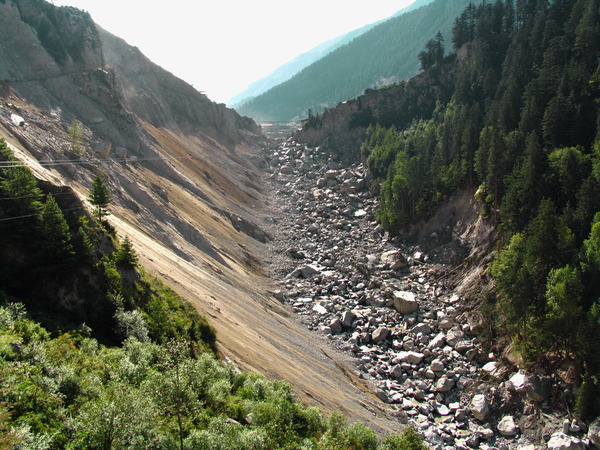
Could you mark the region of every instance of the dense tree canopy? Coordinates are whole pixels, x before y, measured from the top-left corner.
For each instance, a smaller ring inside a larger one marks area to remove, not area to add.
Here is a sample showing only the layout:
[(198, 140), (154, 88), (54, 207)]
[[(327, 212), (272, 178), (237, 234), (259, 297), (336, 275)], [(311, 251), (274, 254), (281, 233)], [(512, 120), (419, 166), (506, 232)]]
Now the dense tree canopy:
[(380, 207), (377, 216), (386, 228), (398, 232), (411, 222), (430, 216), (442, 199), (466, 188), (476, 190), (483, 216), (499, 225), (502, 248), (491, 268), (496, 279), (499, 299), (527, 356), (534, 359), (554, 352), (555, 356), (581, 364), (587, 375), (587, 391), (591, 392), (600, 368), (598, 354), (593, 349), (600, 345), (600, 328), (596, 318), (600, 293), (595, 260), (596, 225), (592, 221), (600, 209), (598, 201), (600, 174), (599, 108), (600, 92), (599, 4), (597, 0), (497, 0), (492, 3), (470, 4), (454, 22), (452, 41), (454, 50), (465, 49), (468, 53), (455, 84), (453, 97), (447, 104), (439, 103), (431, 120), (423, 120), (406, 129), (386, 128), (376, 125), (370, 126), (362, 149), (370, 169), (380, 181)]

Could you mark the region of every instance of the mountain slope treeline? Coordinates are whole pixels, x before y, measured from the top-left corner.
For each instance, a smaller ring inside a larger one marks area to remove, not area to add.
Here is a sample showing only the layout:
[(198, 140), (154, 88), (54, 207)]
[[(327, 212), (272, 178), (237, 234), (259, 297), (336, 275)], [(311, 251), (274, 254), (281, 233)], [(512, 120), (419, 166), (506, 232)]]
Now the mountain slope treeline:
[[(505, 321), (497, 326), (512, 334), (527, 361), (549, 363), (555, 370), (566, 364), (583, 379), (577, 406), (580, 415), (589, 418), (599, 414), (600, 360), (597, 349), (600, 344), (600, 208), (600, 153), (598, 101), (600, 97), (600, 9), (598, 0), (535, 0), (500, 1), (467, 7), (454, 21), (452, 40), (454, 49), (469, 54), (456, 77), (450, 77), (452, 94), (449, 102), (439, 101), (430, 119), (420, 120), (407, 128), (373, 123), (367, 131), (362, 150), (369, 168), (380, 182), (380, 207), (376, 216), (386, 228), (397, 233), (411, 223), (429, 217), (446, 198), (466, 188), (474, 191), (484, 217), (498, 224), (501, 248), (489, 269), (497, 284), (496, 296), (483, 296)], [(456, 70), (456, 63), (450, 58), (427, 71), (441, 73)], [(320, 127), (337, 116), (333, 109), (319, 121), (309, 123), (303, 133)]]
[(325, 108), (332, 107), (345, 100), (362, 94), (365, 89), (385, 85), (410, 78), (418, 73), (419, 65), (417, 55), (429, 39), (439, 31), (445, 36), (450, 36), (453, 19), (460, 14), (467, 4), (467, 0), (450, 1), (438, 0), (416, 10), (391, 19), (374, 28), (306, 68), (288, 81), (273, 88), (237, 109), (240, 114), (259, 120), (289, 120), (296, 117), (306, 117), (309, 109), (315, 112), (320, 112)]
[(402, 435), (389, 435), (381, 442), (374, 431), (359, 421), (348, 425), (346, 416), (334, 411), (326, 420), (316, 407), (304, 407), (295, 397), (288, 382), (269, 382), (259, 373), (243, 372), (218, 360), (214, 330), (194, 308), (157, 279), (149, 276), (138, 264), (138, 258), (127, 236), (120, 241), (107, 219), (107, 206), (111, 201), (102, 171), (98, 171), (88, 200), (99, 210), (91, 216), (71, 189), (39, 181), (0, 139), (0, 352), (0, 449), (173, 449), (311, 449), (334, 450), (356, 449), (387, 450), (425, 449), (412, 429)]
[(279, 67), (271, 74), (249, 85), (246, 90), (230, 99), (228, 103), (232, 108), (237, 109), (257, 96), (282, 83), (288, 80), (303, 69), (318, 60), (324, 57), (338, 48), (349, 43), (354, 39), (381, 23), (394, 17), (396, 17), (430, 3), (432, 0), (416, 0), (410, 5), (397, 12), (392, 16), (374, 23), (369, 24), (345, 34), (332, 39), (296, 57), (290, 61)]

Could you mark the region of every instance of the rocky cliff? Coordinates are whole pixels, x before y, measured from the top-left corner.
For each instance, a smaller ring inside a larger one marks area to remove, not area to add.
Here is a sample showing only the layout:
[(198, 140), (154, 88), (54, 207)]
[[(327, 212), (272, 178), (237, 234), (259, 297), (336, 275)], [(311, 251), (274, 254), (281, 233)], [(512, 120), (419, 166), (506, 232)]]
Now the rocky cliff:
[(162, 127), (185, 134), (200, 133), (224, 143), (228, 148), (247, 141), (251, 135), (259, 135), (260, 131), (253, 121), (241, 117), (232, 110), (213, 102), (189, 85), (147, 59), (139, 50), (97, 26), (88, 14), (71, 7), (56, 8), (45, 2), (32, 0), (5, 1), (0, 6), (1, 36), (3, 44), (0, 50), (0, 78), (9, 81), (16, 90), (39, 107), (50, 110), (60, 108), (63, 114), (71, 114), (92, 130), (98, 139), (110, 139), (116, 147), (124, 147), (133, 152), (140, 151), (140, 131), (135, 125), (134, 116), (156, 127)]

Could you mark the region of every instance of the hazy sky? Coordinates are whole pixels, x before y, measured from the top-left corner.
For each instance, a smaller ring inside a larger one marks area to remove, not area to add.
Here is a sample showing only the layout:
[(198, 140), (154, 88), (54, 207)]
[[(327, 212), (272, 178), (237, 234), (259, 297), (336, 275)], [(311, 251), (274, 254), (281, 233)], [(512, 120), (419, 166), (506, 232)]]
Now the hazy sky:
[(278, 67), (298, 55), (332, 38), (390, 16), (415, 0), (380, 0), (373, 2), (350, 2), (346, 0), (301, 0), (297, 1), (273, 0), (258, 1), (238, 0), (173, 0), (167, 1), (147, 0), (142, 2), (126, 0), (54, 0), (55, 5), (70, 5), (88, 11), (96, 23), (135, 46), (154, 62), (203, 91), (214, 101), (226, 103), (230, 98), (242, 91), (251, 83), (269, 74)]

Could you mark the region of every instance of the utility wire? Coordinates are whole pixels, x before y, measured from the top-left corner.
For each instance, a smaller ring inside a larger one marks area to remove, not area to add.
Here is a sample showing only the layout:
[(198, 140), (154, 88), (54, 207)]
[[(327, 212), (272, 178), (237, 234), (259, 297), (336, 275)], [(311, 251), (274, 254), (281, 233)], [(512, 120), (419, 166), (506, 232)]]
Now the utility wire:
[[(168, 158), (160, 157), (152, 157), (129, 159), (125, 158), (103, 159), (72, 161), (68, 160), (62, 161), (43, 162), (37, 161), (37, 164), (43, 167), (50, 167), (70, 164), (73, 165), (81, 165), (102, 162), (125, 162), (148, 161), (160, 160), (164, 161), (175, 160), (183, 160), (196, 159), (190, 155), (186, 157), (172, 157)], [(0, 161), (0, 169), (25, 167), (29, 167), (35, 165), (19, 160)], [(30, 215), (27, 215), (15, 217), (0, 219), (0, 222), (2, 222), (37, 216), (37, 214)], [(0, 198), (0, 200), (12, 200), (30, 198), (35, 198), (38, 196), (24, 196), (20, 197), (6, 197)], [(59, 195), (68, 195), (73, 193), (71, 192), (66, 192), (64, 193), (49, 194), (54, 196)], [(79, 207), (75, 208), (61, 210), (66, 211), (84, 209), (86, 208)]]
[[(19, 196), (4, 196), (0, 197), (0, 201), (7, 200), (15, 200), (22, 199), (35, 198), (47, 196), (43, 193), (38, 194), (40, 195)], [(47, 195), (51, 195), (54, 197), (61, 195), (72, 195), (75, 193), (73, 192), (65, 192), (59, 193), (61, 192), (57, 193), (48, 193)]]
[[(15, 217), (11, 217), (2, 219), (0, 219), (0, 222), (2, 222), (20, 219), (25, 218), (38, 217), (39, 214), (31, 214), (27, 215), (24, 215)], [(86, 209), (85, 207), (78, 207), (74, 208), (70, 208), (62, 210), (61, 211), (63, 212), (79, 210)]]
[[(133, 159), (129, 158), (107, 159), (83, 160), (78, 161), (62, 160), (46, 162), (37, 162), (38, 165), (45, 167), (64, 165), (78, 165), (91, 164), (101, 162), (127, 162), (148, 161), (163, 160), (161, 161), (178, 160), (184, 160), (197, 159), (191, 156), (185, 157), (171, 157), (169, 158), (157, 157), (137, 158)], [(5, 168), (28, 167), (34, 165), (27, 162), (19, 161), (0, 161), (0, 168)]]

